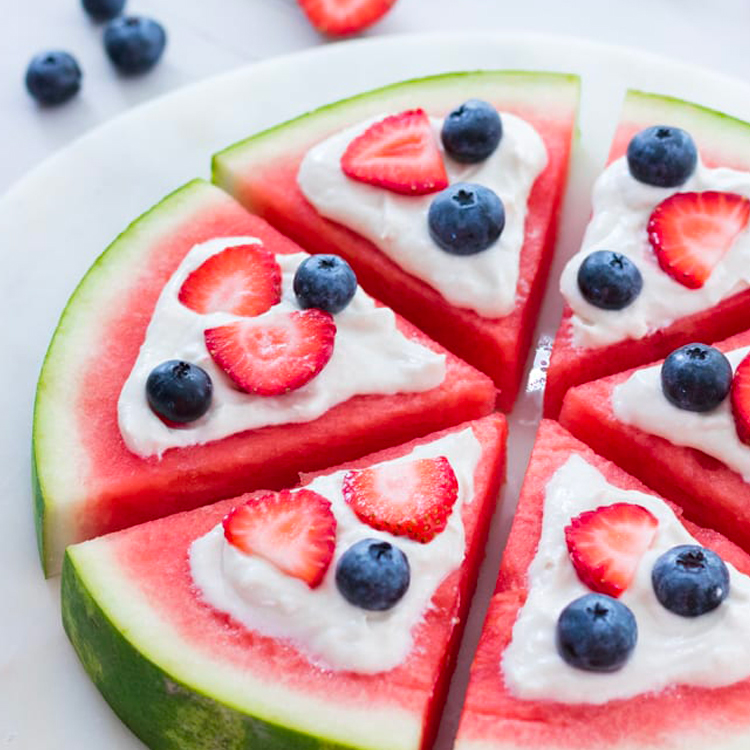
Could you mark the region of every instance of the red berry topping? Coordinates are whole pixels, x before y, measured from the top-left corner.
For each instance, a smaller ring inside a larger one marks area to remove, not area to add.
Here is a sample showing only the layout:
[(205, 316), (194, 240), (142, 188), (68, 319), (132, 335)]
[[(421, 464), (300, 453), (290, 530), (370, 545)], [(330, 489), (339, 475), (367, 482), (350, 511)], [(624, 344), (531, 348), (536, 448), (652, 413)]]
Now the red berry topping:
[(423, 195), (441, 190), (448, 186), (448, 179), (439, 149), (428, 118), (423, 110), (417, 109), (390, 116), (372, 125), (363, 133), (351, 142), (341, 158), (341, 167), (345, 174), (353, 179), (403, 194), (412, 195)]
[(422, 543), (427, 543), (444, 530), (458, 494), (458, 485), (454, 471), (445, 456), (394, 464), (389, 463), (362, 470), (354, 470), (347, 473), (344, 479), (342, 489), (344, 498), (361, 521), (375, 529), (388, 532), (396, 536), (405, 536)]
[(256, 245), (242, 245), (228, 248), (210, 257), (187, 277), (180, 288), (179, 301), (191, 309), (199, 313), (225, 312), (243, 316), (256, 316), (265, 312), (281, 300), (281, 270), (273, 255)]
[(329, 313), (316, 309), (298, 312), (282, 313), (253, 320), (240, 321), (206, 330), (204, 336), (207, 349), (218, 366), (245, 392), (266, 396), (280, 395), (300, 388), (317, 375), (329, 361), (333, 352), (336, 327), (333, 318)]
[(353, 34), (376, 22), (389, 10), (396, 0), (297, 0), (312, 24), (321, 32), (329, 35), (338, 36)]
[(618, 503), (585, 512), (574, 518), (565, 529), (565, 537), (571, 560), (580, 580), (594, 591), (618, 598), (628, 587), (632, 581), (641, 557), (651, 545), (656, 533), (658, 521), (650, 512), (641, 506), (625, 503)]
[(292, 492), (287, 490), (252, 497), (245, 503), (234, 508), (223, 520), (224, 535), (229, 543), (244, 553), (257, 556), (272, 564), (287, 575), (301, 579), (312, 589), (321, 583), (334, 555), (336, 534), (336, 522), (329, 501), (314, 491), (302, 489)]
[(717, 264), (731, 247), (739, 233), (744, 230), (750, 217), (750, 200), (737, 194), (712, 191), (698, 193), (692, 192), (675, 194), (660, 203), (651, 214), (647, 227), (649, 239), (660, 267), (674, 279), (688, 288), (695, 289), (702, 287)]
[(746, 444), (750, 444), (750, 355), (747, 355), (735, 370), (730, 392), (731, 406), (737, 434), (740, 441)]

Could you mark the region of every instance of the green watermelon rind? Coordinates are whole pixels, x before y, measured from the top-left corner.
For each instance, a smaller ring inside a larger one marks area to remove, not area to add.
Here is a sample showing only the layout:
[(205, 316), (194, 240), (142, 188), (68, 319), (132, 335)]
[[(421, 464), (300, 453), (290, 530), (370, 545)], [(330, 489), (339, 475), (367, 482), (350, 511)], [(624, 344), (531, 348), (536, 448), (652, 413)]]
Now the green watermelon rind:
[[(446, 112), (468, 97), (480, 97), (486, 88), (487, 99), (501, 99), (507, 102), (515, 101), (538, 109), (541, 116), (554, 116), (556, 101), (569, 112), (580, 87), (580, 78), (573, 74), (542, 71), (503, 70), (454, 72), (403, 81), (337, 101), (311, 111), (242, 140), (215, 154), (212, 161), (212, 181), (233, 194), (234, 174), (242, 174), (248, 165), (271, 163), (276, 156), (282, 157), (297, 148), (305, 147), (347, 124), (384, 112), (384, 107), (393, 111), (419, 106), (433, 112), (433, 105)], [(455, 91), (453, 98), (445, 97)], [(569, 96), (574, 89), (576, 96)]]
[[(375, 711), (381, 719), (365, 742), (353, 744), (329, 735), (362, 734), (362, 722), (339, 716), (337, 706), (325, 695), (314, 697), (320, 707), (325, 706), (329, 716), (295, 715), (294, 698), (276, 707), (280, 713), (274, 718), (264, 717), (263, 703), (269, 686), (261, 684), (230, 697), (229, 692), (221, 696), (220, 674), (212, 684), (210, 673), (200, 672), (202, 689), (194, 686), (201, 664), (195, 660), (195, 652), (180, 645), (180, 636), (155, 613), (144, 614), (142, 607), (134, 604), (128, 585), (119, 576), (115, 559), (110, 556), (104, 539), (67, 548), (63, 562), (61, 602), (64, 628), (86, 672), (119, 718), (153, 750), (204, 750), (210, 747), (220, 747), (224, 750), (246, 750), (251, 747), (271, 750), (380, 750), (398, 720), (390, 722)], [(365, 717), (373, 708), (367, 704), (358, 710)], [(416, 722), (412, 732), (418, 732), (422, 718), (409, 717)], [(308, 723), (307, 729), (300, 726), (300, 717)], [(402, 747), (392, 737), (394, 750)], [(217, 696), (210, 695), (215, 687)]]
[[(142, 240), (145, 233), (154, 232), (191, 211), (208, 193), (218, 192), (210, 183), (200, 179), (195, 179), (178, 188), (136, 219), (101, 253), (74, 290), (62, 313), (47, 350), (39, 377), (34, 404), (32, 434), (32, 484), (37, 541), (43, 569), (47, 576), (54, 573), (63, 551), (50, 531), (59, 524), (49, 522), (59, 505), (48, 486), (62, 487), (66, 484), (52, 478), (51, 474), (74, 470), (85, 457), (71, 455), (70, 431), (76, 431), (74, 407), (69, 402), (69, 384), (80, 367), (80, 355), (90, 351), (85, 338), (98, 329), (99, 318), (89, 314), (97, 299), (109, 296), (113, 279), (122, 280), (129, 270), (132, 278), (138, 273), (138, 265), (130, 258), (134, 251), (149, 246)], [(72, 486), (76, 485), (76, 478), (71, 476)]]

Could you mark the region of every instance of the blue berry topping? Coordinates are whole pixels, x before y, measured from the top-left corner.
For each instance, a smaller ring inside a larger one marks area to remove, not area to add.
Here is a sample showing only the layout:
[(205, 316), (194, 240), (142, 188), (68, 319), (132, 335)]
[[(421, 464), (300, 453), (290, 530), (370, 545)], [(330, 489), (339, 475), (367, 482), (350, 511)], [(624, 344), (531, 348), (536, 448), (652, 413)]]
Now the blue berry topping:
[(166, 35), (163, 26), (152, 19), (136, 16), (117, 17), (106, 25), (104, 32), (104, 44), (107, 54), (114, 65), (124, 74), (139, 74), (147, 72), (156, 64), (162, 55), (166, 44)]
[(652, 584), (656, 597), (663, 606), (675, 614), (685, 617), (696, 617), (716, 609), (728, 595), (730, 586), (729, 572), (723, 560), (711, 550), (695, 545), (681, 545), (673, 548), (659, 557), (654, 565), (652, 572)]
[(410, 568), (407, 557), (400, 549), (385, 541), (372, 538), (368, 538), (355, 543), (341, 556), (336, 569), (336, 583), (340, 592), (348, 602), (358, 607), (371, 611), (382, 611), (390, 609), (401, 599), (408, 589), (410, 581)]
[(678, 348), (667, 357), (661, 368), (661, 379), (662, 391), (669, 402), (681, 409), (697, 412), (704, 412), (712, 410), (724, 400), (729, 392), (733, 376), (732, 368), (727, 358), (716, 348), (700, 343), (692, 343)]
[(188, 362), (177, 360), (170, 360), (162, 363), (153, 369), (146, 381), (146, 396), (151, 409), (158, 415), (171, 422), (183, 424), (195, 421), (205, 414), (211, 403), (213, 386), (210, 377), (202, 368)]
[(332, 313), (337, 313), (344, 309), (352, 299), (357, 289), (357, 278), (349, 264), (342, 258), (336, 255), (320, 254), (305, 259), (298, 267), (293, 280), (293, 288), (299, 304), (303, 309), (316, 308)]
[(502, 137), (502, 124), (499, 114), (491, 104), (477, 99), (470, 99), (448, 114), (441, 129), (441, 138), (445, 151), (455, 160), (464, 163), (477, 163), (483, 161), (495, 151)]
[(112, 19), (119, 15), (123, 10), (126, 0), (82, 0), (83, 7), (87, 14), (93, 19), (97, 21), (103, 21)]
[(75, 95), (80, 89), (82, 77), (81, 69), (73, 56), (63, 51), (49, 51), (38, 54), (32, 59), (27, 68), (25, 80), (26, 87), (32, 97), (42, 104), (53, 105), (64, 103)]
[(492, 190), (480, 185), (469, 183), (456, 183), (443, 190), (433, 200), (428, 211), (428, 223), (430, 234), (437, 245), (447, 252), (458, 255), (469, 255), (478, 253), (488, 248), (498, 239), (505, 225), (505, 211), (501, 200)]
[(599, 250), (593, 252), (586, 257), (579, 268), (577, 279), (579, 289), (583, 297), (591, 304), (599, 308), (610, 310), (620, 310), (631, 304), (641, 292), (643, 284), (642, 276), (638, 268), (627, 256), (608, 250)]
[(561, 612), (557, 625), (557, 648), (560, 655), (570, 666), (587, 671), (610, 672), (620, 669), (627, 661), (635, 647), (638, 635), (637, 623), (631, 610), (618, 600), (603, 594), (591, 593), (574, 600)]
[(641, 131), (632, 138), (627, 148), (627, 158), (630, 171), (635, 180), (654, 186), (670, 188), (684, 184), (694, 172), (697, 162), (697, 149), (691, 136), (681, 128), (666, 126), (654, 126)]

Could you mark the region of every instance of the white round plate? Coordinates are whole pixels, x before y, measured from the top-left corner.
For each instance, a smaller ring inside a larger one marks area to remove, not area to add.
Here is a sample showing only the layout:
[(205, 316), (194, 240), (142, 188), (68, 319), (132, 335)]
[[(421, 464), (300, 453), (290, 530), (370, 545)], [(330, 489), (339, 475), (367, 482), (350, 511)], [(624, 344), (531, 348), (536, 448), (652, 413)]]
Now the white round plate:
[[(3, 255), (0, 283), (2, 430), (0, 434), (0, 496), (4, 509), (0, 531), (0, 603), (0, 746), (9, 750), (96, 748), (135, 750), (144, 746), (123, 726), (86, 677), (60, 625), (59, 578), (44, 582), (38, 562), (32, 517), (29, 454), (34, 386), (44, 353), (60, 313), (73, 288), (97, 255), (129, 222), (174, 188), (196, 176), (209, 176), (211, 154), (238, 139), (329, 101), (402, 79), (447, 71), (498, 68), (553, 70), (581, 74), (583, 85), (580, 129), (564, 211), (558, 254), (539, 329), (541, 334), (553, 335), (562, 305), (555, 288), (562, 260), (574, 251), (588, 216), (590, 183), (604, 161), (626, 87), (684, 97), (750, 120), (750, 87), (738, 81), (642, 53), (568, 38), (494, 34), (400, 36), (336, 44), (246, 67), (190, 87), (140, 107), (100, 127), (38, 167), (0, 200)], [(525, 393), (512, 416), (508, 482), (503, 510), (496, 519), (437, 748), (450, 748), (471, 656), (494, 583), (501, 550), (518, 493), (540, 409), (538, 392)]]

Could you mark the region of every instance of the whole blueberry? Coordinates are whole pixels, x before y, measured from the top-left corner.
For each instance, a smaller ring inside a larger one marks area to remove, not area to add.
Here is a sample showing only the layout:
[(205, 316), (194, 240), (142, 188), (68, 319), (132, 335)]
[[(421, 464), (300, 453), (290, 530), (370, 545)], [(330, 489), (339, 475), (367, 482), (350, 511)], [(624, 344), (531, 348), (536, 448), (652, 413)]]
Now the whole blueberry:
[(502, 201), (492, 190), (481, 185), (470, 183), (456, 183), (441, 191), (433, 200), (428, 211), (428, 226), (431, 237), (444, 251), (458, 255), (469, 255), (478, 253), (488, 248), (498, 239), (505, 225), (505, 213)]
[(61, 51), (48, 51), (36, 55), (28, 65), (25, 78), (26, 87), (30, 94), (39, 102), (46, 105), (53, 105), (60, 104), (70, 99), (80, 90), (82, 78), (82, 72), (75, 58), (67, 52)]
[(577, 281), (580, 292), (589, 303), (599, 308), (610, 310), (620, 310), (631, 304), (641, 292), (643, 284), (642, 276), (638, 268), (627, 256), (608, 250), (599, 250), (591, 253), (584, 260), (578, 270)]
[(355, 543), (341, 556), (336, 569), (336, 583), (340, 592), (348, 602), (358, 607), (371, 611), (382, 611), (390, 609), (401, 599), (408, 589), (410, 581), (410, 566), (407, 558), (401, 550), (386, 541), (370, 538)]
[(633, 177), (640, 182), (660, 187), (676, 187), (684, 184), (694, 172), (697, 162), (697, 149), (691, 136), (683, 130), (676, 127), (657, 125), (648, 128), (636, 134), (630, 141), (627, 151), (627, 158), (630, 171)]
[(722, 402), (729, 393), (733, 376), (731, 364), (722, 352), (715, 348), (701, 343), (691, 343), (674, 350), (665, 360), (661, 369), (661, 385), (664, 396), (674, 405), (680, 409), (697, 412), (704, 412), (712, 410)]
[(352, 299), (357, 289), (357, 278), (351, 267), (342, 257), (330, 254), (320, 254), (311, 256), (303, 261), (296, 270), (293, 282), (293, 288), (299, 304), (303, 309), (318, 308), (333, 313), (337, 313), (344, 309)]
[(673, 548), (659, 557), (652, 570), (652, 584), (656, 597), (663, 606), (675, 614), (685, 617), (696, 617), (716, 609), (728, 595), (730, 586), (729, 572), (723, 560), (711, 550), (695, 545), (681, 545)]
[(470, 99), (448, 114), (444, 121), (441, 132), (441, 138), (445, 151), (455, 160), (464, 163), (478, 163), (485, 159), (495, 151), (502, 137), (502, 125), (500, 117), (496, 109), (486, 101), (475, 99)]
[(591, 593), (574, 600), (560, 614), (557, 625), (557, 648), (560, 655), (570, 666), (587, 671), (610, 672), (620, 669), (627, 661), (635, 647), (638, 635), (637, 623), (632, 612), (626, 605), (611, 597), (601, 594)]
[(93, 19), (97, 21), (103, 21), (112, 19), (119, 15), (122, 11), (125, 5), (126, 0), (82, 0), (83, 7), (87, 14)]
[(198, 419), (206, 413), (211, 403), (213, 386), (209, 374), (197, 365), (182, 360), (170, 360), (162, 363), (153, 369), (147, 378), (146, 387), (146, 396), (151, 409), (158, 415), (174, 423), (189, 423)]
[(104, 28), (104, 44), (107, 55), (120, 72), (127, 74), (141, 74), (151, 69), (160, 59), (166, 44), (166, 35), (163, 26), (152, 19), (136, 16), (127, 16), (113, 19)]

